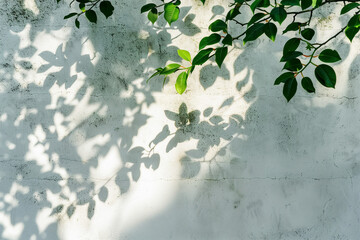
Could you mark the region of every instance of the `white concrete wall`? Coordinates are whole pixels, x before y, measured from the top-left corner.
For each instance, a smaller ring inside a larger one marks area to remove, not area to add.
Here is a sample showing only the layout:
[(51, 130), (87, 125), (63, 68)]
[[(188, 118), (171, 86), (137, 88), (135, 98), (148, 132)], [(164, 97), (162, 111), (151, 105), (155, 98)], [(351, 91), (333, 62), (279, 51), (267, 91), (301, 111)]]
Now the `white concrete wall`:
[[(162, 21), (154, 27), (138, 12), (144, 1), (117, 0), (114, 16), (106, 20), (100, 15), (98, 25), (91, 25), (82, 19), (80, 31), (76, 29), (72, 21), (61, 20), (69, 11), (66, 4), (55, 5), (52, 1), (28, 0), (2, 1), (0, 5), (0, 182), (0, 239), (227, 239), (360, 239), (360, 178), (360, 132), (359, 88), (360, 76), (360, 42), (358, 37), (351, 46), (348, 40), (341, 38), (332, 42), (332, 47), (338, 49), (344, 61), (333, 65), (339, 75), (336, 90), (328, 90), (316, 83), (317, 93), (311, 96), (299, 87), (296, 97), (287, 104), (280, 87), (272, 85), (281, 70), (280, 58), (283, 44), (288, 37), (279, 37), (275, 45), (265, 38), (252, 42), (245, 48), (239, 44), (232, 50), (221, 71), (211, 62), (196, 70), (188, 82), (188, 90), (181, 96), (175, 93), (173, 77), (162, 90), (162, 79), (154, 79), (148, 85), (144, 82), (154, 68), (179, 60), (176, 53), (177, 48), (186, 49), (195, 54), (200, 39), (208, 34), (208, 22), (227, 13), (220, 5), (226, 1), (211, 1), (203, 7), (199, 1), (183, 1), (181, 19), (170, 27)], [(322, 33), (315, 36), (321, 40), (337, 32), (341, 25), (335, 17), (338, 9), (328, 8), (320, 11), (321, 23), (316, 28)], [(187, 113), (195, 119), (190, 125)]]

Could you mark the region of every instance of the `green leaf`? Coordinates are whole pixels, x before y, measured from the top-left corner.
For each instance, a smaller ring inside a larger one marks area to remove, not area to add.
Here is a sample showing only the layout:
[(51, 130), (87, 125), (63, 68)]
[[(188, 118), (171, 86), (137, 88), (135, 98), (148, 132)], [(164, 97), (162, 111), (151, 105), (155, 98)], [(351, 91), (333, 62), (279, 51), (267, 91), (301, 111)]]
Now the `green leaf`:
[(91, 10), (87, 10), (85, 13), (86, 18), (91, 22), (94, 23), (98, 22), (97, 21), (97, 16), (95, 12), (96, 11)]
[(142, 5), (141, 12), (142, 13), (146, 12), (156, 7), (156, 4), (152, 3), (151, 3), (144, 5), (143, 7)]
[(290, 24), (285, 28), (285, 31), (284, 29), (283, 34), (290, 31), (298, 31), (300, 26), (301, 26), (301, 23), (299, 22), (294, 22)]
[(237, 7), (233, 8), (228, 12), (226, 17), (226, 21), (234, 19), (236, 16), (240, 14), (239, 9), (240, 8)]
[(204, 4), (205, 4), (205, 0), (199, 0)]
[(360, 6), (360, 4), (355, 2), (351, 3), (350, 3), (346, 5), (341, 9), (341, 13), (340, 13), (341, 15), (344, 14), (357, 7)]
[(220, 20), (218, 20), (214, 21), (214, 22), (210, 24), (209, 29), (213, 32), (223, 31), (226, 32), (227, 30), (227, 25), (224, 21)]
[(311, 40), (315, 34), (315, 31), (314, 30), (310, 28), (307, 28), (301, 31), (301, 35), (307, 40)]
[(180, 94), (181, 94), (186, 90), (187, 86), (187, 82), (188, 74), (186, 72), (182, 72), (177, 78), (175, 86), (176, 91)]
[(264, 31), (267, 36), (273, 41), (275, 41), (276, 36), (277, 32), (277, 28), (275, 24), (270, 22), (268, 23), (266, 23), (264, 27)]
[(80, 26), (80, 23), (78, 19), (76, 17), (75, 21), (75, 25), (79, 30)]
[(289, 40), (285, 43), (283, 50), (283, 55), (286, 55), (287, 53), (295, 51), (298, 47), (300, 43), (300, 39), (298, 38), (293, 38)]
[(291, 52), (287, 52), (285, 56), (284, 54), (280, 61), (281, 62), (285, 62), (298, 57), (302, 55), (303, 55), (303, 53), (298, 51), (295, 51)]
[(228, 51), (228, 48), (226, 47), (220, 47), (222, 48), (217, 48), (215, 54), (215, 60), (219, 67), (220, 69), (221, 67), (221, 66), (224, 60), (227, 55)]
[(177, 20), (179, 16), (180, 10), (177, 6), (171, 3), (169, 3), (165, 5), (164, 10), (165, 14), (164, 15), (165, 20), (171, 25), (171, 23), (176, 21)]
[(309, 77), (304, 77), (301, 82), (302, 86), (304, 89), (305, 90), (309, 93), (315, 93), (315, 89), (311, 80)]
[(295, 94), (297, 90), (297, 82), (295, 78), (290, 78), (288, 79), (287, 79), (284, 85), (283, 90), (283, 94), (287, 100), (289, 102)]
[(179, 0), (178, 0), (173, 4), (177, 6), (181, 5), (181, 1)]
[(322, 85), (326, 87), (335, 88), (336, 80), (336, 74), (333, 68), (327, 65), (323, 64), (321, 64), (315, 68), (315, 75), (317, 79)]
[(248, 27), (255, 22), (259, 20), (267, 14), (261, 13), (257, 13), (253, 15), (253, 16), (247, 24)]
[(360, 27), (360, 15), (358, 14), (359, 15), (355, 15), (351, 18), (350, 19), (347, 25), (349, 27), (356, 27), (356, 28)]
[(265, 8), (269, 6), (270, 6), (270, 1), (268, 0), (255, 0), (251, 5), (250, 7), (253, 13), (254, 13), (255, 9), (259, 7), (265, 7)]
[(147, 16), (150, 21), (153, 24), (157, 21), (158, 17), (158, 13), (156, 8), (154, 8), (149, 11)]
[(77, 13), (71, 13), (65, 16), (64, 15), (64, 19), (67, 19), (77, 15)]
[(255, 40), (259, 37), (264, 33), (264, 28), (265, 24), (261, 23), (256, 23), (250, 27), (246, 30), (246, 35), (243, 41), (244, 43)]
[(231, 35), (229, 34), (227, 34), (224, 38), (222, 42), (224, 45), (228, 45), (232, 46), (233, 39)]
[(110, 1), (102, 1), (100, 4), (100, 11), (104, 14), (106, 18), (110, 17), (113, 13), (114, 12), (114, 8)]
[(304, 10), (311, 6), (312, 4), (312, 0), (301, 0), (301, 6), (302, 10)]
[(285, 69), (291, 71), (297, 71), (301, 69), (302, 69), (302, 64), (300, 60), (296, 58), (292, 59), (290, 59), (290, 60), (286, 62), (283, 69)]
[(360, 28), (352, 27), (346, 27), (345, 31), (345, 35), (347, 36), (350, 41), (352, 41), (356, 34), (359, 32)]
[(168, 75), (175, 72), (179, 69), (181, 65), (180, 64), (172, 63), (174, 64), (170, 64), (165, 67), (159, 74), (162, 75)]
[(300, 0), (282, 0), (281, 3), (283, 5), (296, 6), (300, 6)]
[(202, 50), (194, 57), (193, 61), (193, 65), (201, 65), (206, 62), (209, 58), (210, 53), (214, 50), (210, 48)]
[(155, 73), (151, 75), (149, 79), (148, 78), (146, 82), (147, 84), (149, 80), (154, 77), (160, 74), (161, 71), (163, 71), (163, 68), (157, 68)]
[(322, 0), (312, 0), (312, 4), (313, 8), (317, 8), (318, 7), (322, 4)]
[(178, 49), (177, 51), (179, 56), (183, 59), (187, 61), (191, 62), (191, 56), (189, 52), (185, 50)]
[(207, 37), (205, 37), (200, 41), (199, 46), (199, 50), (200, 50), (209, 45), (215, 44), (219, 42), (221, 40), (221, 36), (218, 34), (214, 33)]
[(339, 54), (336, 50), (326, 49), (320, 53), (319, 58), (322, 62), (331, 63), (333, 63), (341, 60), (341, 58)]
[(281, 83), (285, 83), (287, 80), (291, 78), (295, 78), (294, 75), (294, 73), (290, 72), (286, 72), (282, 74), (275, 80), (274, 85), (279, 85)]
[(83, 12), (85, 12), (86, 8), (85, 10), (85, 2), (84, 4), (83, 2), (79, 4), (79, 9)]
[(276, 21), (280, 24), (285, 20), (287, 16), (287, 12), (285, 10), (283, 6), (279, 6), (281, 7), (277, 7), (273, 8), (271, 12), (270, 13), (271, 18), (275, 21)]

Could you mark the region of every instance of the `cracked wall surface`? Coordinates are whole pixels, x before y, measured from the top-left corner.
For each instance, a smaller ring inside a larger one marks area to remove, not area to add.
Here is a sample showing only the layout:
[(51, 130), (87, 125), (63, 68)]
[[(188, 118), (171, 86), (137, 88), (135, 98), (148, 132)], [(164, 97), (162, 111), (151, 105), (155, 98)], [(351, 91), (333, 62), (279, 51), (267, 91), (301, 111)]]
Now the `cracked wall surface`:
[[(280, 87), (272, 84), (281, 71), (282, 46), (291, 36), (278, 36), (275, 44), (263, 37), (244, 46), (240, 42), (234, 45), (221, 69), (212, 61), (195, 70), (188, 81), (188, 88), (183, 95), (176, 94), (173, 75), (165, 84), (159, 77), (145, 83), (155, 68), (182, 61), (177, 55), (177, 49), (187, 49), (194, 57), (201, 39), (209, 34), (208, 23), (227, 14), (227, 4), (219, 0), (211, 1), (203, 6), (200, 1), (183, 1), (179, 20), (170, 27), (161, 19), (154, 27), (139, 10), (145, 1), (115, 0), (115, 14), (107, 19), (99, 14), (97, 26), (81, 19), (81, 29), (76, 29), (72, 20), (62, 20), (71, 10), (66, 3), (56, 4), (52, 1), (28, 0), (5, 1), (0, 7), (0, 156), (0, 239), (110, 239), (325, 239), (360, 239), (360, 133), (359, 86), (360, 74), (360, 41), (358, 37), (351, 43), (342, 35), (328, 46), (339, 51), (343, 61), (332, 65), (337, 73), (336, 89), (326, 89), (314, 81), (317, 93), (310, 95), (299, 86), (296, 96), (287, 104)], [(335, 13), (341, 6), (323, 8), (314, 18), (320, 20), (316, 37), (320, 42), (336, 33), (349, 17), (337, 19)]]

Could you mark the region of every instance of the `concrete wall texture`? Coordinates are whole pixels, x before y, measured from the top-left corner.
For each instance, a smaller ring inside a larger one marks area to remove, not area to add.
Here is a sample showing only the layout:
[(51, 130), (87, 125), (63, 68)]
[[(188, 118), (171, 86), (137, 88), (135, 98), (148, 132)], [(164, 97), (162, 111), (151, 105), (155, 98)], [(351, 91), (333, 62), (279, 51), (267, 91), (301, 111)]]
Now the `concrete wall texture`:
[[(263, 37), (245, 47), (237, 42), (220, 70), (214, 62), (209, 62), (194, 71), (188, 82), (188, 90), (182, 95), (176, 94), (173, 76), (162, 89), (162, 79), (153, 79), (148, 85), (144, 82), (154, 69), (179, 60), (176, 49), (188, 49), (194, 57), (200, 39), (210, 33), (206, 30), (209, 22), (226, 14), (227, 1), (211, 0), (204, 6), (198, 1), (183, 1), (180, 19), (170, 27), (162, 19), (153, 27), (139, 9), (146, 1), (115, 0), (115, 14), (107, 20), (101, 15), (96, 26), (81, 18), (81, 29), (76, 29), (72, 20), (62, 20), (71, 11), (66, 3), (56, 4), (52, 1), (28, 0), (2, 0), (0, 6), (0, 182), (0, 239), (77, 239), (246, 239), (360, 239), (360, 113), (359, 106), (360, 72), (360, 42), (358, 37), (351, 43), (342, 36), (331, 42), (330, 47), (338, 49), (344, 61), (331, 65), (336, 69), (338, 79), (336, 89), (326, 89), (315, 83), (317, 94), (309, 95), (299, 86), (297, 95), (288, 104), (282, 94), (282, 88), (273, 85), (274, 79), (280, 74), (282, 66), (279, 62), (283, 45), (289, 37), (279, 36), (275, 44)], [(346, 21), (348, 16), (336, 17), (341, 5), (321, 9), (315, 17), (319, 19), (317, 39), (321, 41), (337, 32)]]

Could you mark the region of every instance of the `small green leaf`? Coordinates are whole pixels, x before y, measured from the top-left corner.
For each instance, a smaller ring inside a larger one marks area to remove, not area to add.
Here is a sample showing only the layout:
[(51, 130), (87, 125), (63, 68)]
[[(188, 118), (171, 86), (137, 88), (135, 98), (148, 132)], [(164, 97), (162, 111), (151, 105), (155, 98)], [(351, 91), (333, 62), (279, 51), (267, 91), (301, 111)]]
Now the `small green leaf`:
[(152, 3), (151, 3), (144, 5), (141, 9), (141, 13), (143, 13), (148, 11), (156, 7), (156, 4)]
[(307, 28), (301, 31), (301, 35), (307, 40), (311, 40), (315, 34), (315, 31), (314, 30), (310, 28)]
[(252, 24), (264, 17), (266, 15), (263, 13), (257, 13), (253, 15), (253, 16), (247, 24), (248, 27)]
[(79, 30), (80, 26), (80, 23), (78, 19), (76, 17), (75, 21), (75, 25)]
[(154, 8), (149, 11), (147, 16), (150, 21), (153, 24), (157, 21), (158, 17), (158, 13), (156, 8)]
[(228, 48), (226, 47), (220, 47), (222, 48), (217, 48), (215, 54), (215, 60), (219, 67), (220, 69), (221, 67), (221, 66), (224, 60), (227, 55), (228, 51)]
[(350, 19), (347, 25), (349, 27), (353, 27), (357, 28), (360, 27), (360, 14), (356, 15), (355, 15), (351, 18)]
[(261, 23), (256, 23), (250, 27), (246, 30), (246, 35), (243, 41), (245, 45), (246, 42), (257, 40), (256, 39), (259, 37), (264, 33), (264, 28), (265, 24)]
[(341, 15), (346, 13), (355, 8), (360, 6), (360, 4), (355, 2), (351, 2), (353, 3), (350, 3), (346, 5), (341, 9), (341, 13), (340, 13)]
[(168, 75), (175, 72), (179, 69), (181, 65), (180, 64), (172, 63), (174, 64), (170, 64), (165, 67), (159, 74), (162, 75)]
[(224, 45), (228, 45), (232, 46), (233, 39), (231, 35), (229, 34), (227, 34), (224, 38), (222, 42)]
[(281, 3), (282, 5), (295, 6), (300, 6), (300, 0), (282, 0)]
[(283, 94), (287, 100), (289, 102), (295, 94), (297, 90), (297, 82), (295, 78), (290, 78), (288, 79), (287, 79), (284, 85), (283, 90)]
[(227, 30), (227, 25), (224, 21), (220, 20), (218, 20), (214, 21), (214, 22), (210, 24), (209, 29), (213, 32), (223, 31), (226, 32)]
[(287, 52), (285, 56), (284, 54), (280, 61), (281, 62), (285, 62), (298, 57), (302, 55), (303, 55), (303, 53), (298, 51), (295, 51), (291, 52)]
[(79, 5), (79, 9), (83, 12), (85, 12), (86, 8), (85, 10), (85, 3), (81, 2)]
[(110, 1), (102, 1), (100, 4), (100, 11), (104, 14), (106, 18), (110, 17), (113, 13), (114, 12), (114, 8)]
[(273, 8), (271, 12), (270, 13), (271, 18), (275, 21), (276, 21), (280, 24), (285, 20), (287, 16), (287, 12), (285, 10), (283, 6), (279, 6), (281, 7), (277, 7)]
[(311, 80), (309, 77), (304, 77), (301, 82), (302, 86), (304, 89), (305, 90), (309, 93), (315, 93), (315, 89)]
[(286, 69), (290, 71), (297, 71), (301, 69), (302, 69), (302, 64), (300, 60), (296, 58), (292, 59), (286, 62), (283, 69)]
[(85, 13), (86, 18), (91, 22), (94, 23), (98, 22), (97, 21), (97, 16), (95, 12), (96, 11), (91, 10), (87, 10)]
[(312, 4), (312, 0), (301, 0), (301, 6), (302, 10), (304, 10), (311, 6)]
[(64, 19), (67, 19), (77, 15), (77, 13), (71, 13), (65, 16), (64, 15)]
[(226, 17), (226, 21), (234, 19), (236, 16), (240, 14), (239, 9), (240, 8), (237, 7), (233, 8), (228, 12)]
[(277, 28), (275, 24), (270, 22), (268, 23), (266, 23), (264, 27), (264, 31), (267, 36), (273, 41), (275, 41), (276, 36), (277, 32)]
[(188, 76), (187, 72), (182, 72), (177, 78), (175, 86), (176, 91), (180, 94), (181, 94), (186, 90), (187, 86), (187, 80)]
[(185, 50), (178, 49), (177, 51), (179, 56), (183, 59), (187, 61), (191, 62), (191, 56), (189, 52)]
[(278, 84), (283, 83), (287, 81), (287, 80), (291, 78), (295, 78), (294, 75), (294, 73), (290, 72), (286, 72), (282, 74), (275, 80), (274, 85), (280, 85)]
[(300, 44), (300, 39), (298, 38), (293, 38), (289, 40), (285, 43), (283, 50), (283, 55), (285, 55), (290, 52), (292, 52), (296, 50)]
[(205, 4), (205, 0), (199, 0), (204, 4)]
[(265, 8), (270, 6), (270, 1), (268, 0), (255, 0), (251, 5), (250, 7), (253, 13), (254, 13), (255, 9), (259, 7), (263, 7)]
[(333, 68), (327, 65), (323, 64), (321, 64), (315, 68), (315, 75), (317, 79), (323, 86), (331, 88), (335, 88), (336, 80), (336, 74)]
[(180, 10), (177, 6), (172, 3), (169, 3), (165, 5), (164, 10), (165, 14), (164, 15), (165, 20), (171, 25), (171, 23), (176, 21), (177, 20), (179, 16)]
[(352, 27), (346, 27), (345, 32), (345, 34), (350, 41), (352, 42), (353, 39), (358, 32), (359, 32), (360, 28)]
[(193, 61), (193, 65), (201, 65), (206, 62), (209, 58), (210, 53), (214, 50), (210, 48), (202, 50), (194, 57)]
[(283, 34), (290, 31), (298, 31), (300, 26), (301, 26), (301, 23), (297, 22), (292, 22), (294, 23), (289, 24), (285, 29), (283, 32)]
[(336, 50), (326, 49), (320, 53), (319, 58), (322, 62), (331, 63), (333, 63), (341, 60), (341, 58), (339, 54)]
[(199, 50), (200, 50), (209, 45), (215, 44), (219, 42), (221, 40), (221, 36), (218, 34), (214, 33), (207, 37), (205, 37), (200, 41), (199, 46)]
[(155, 73), (151, 75), (149, 79), (148, 78), (146, 82), (147, 84), (149, 80), (154, 77), (160, 74), (161, 71), (163, 71), (163, 68), (157, 68)]

